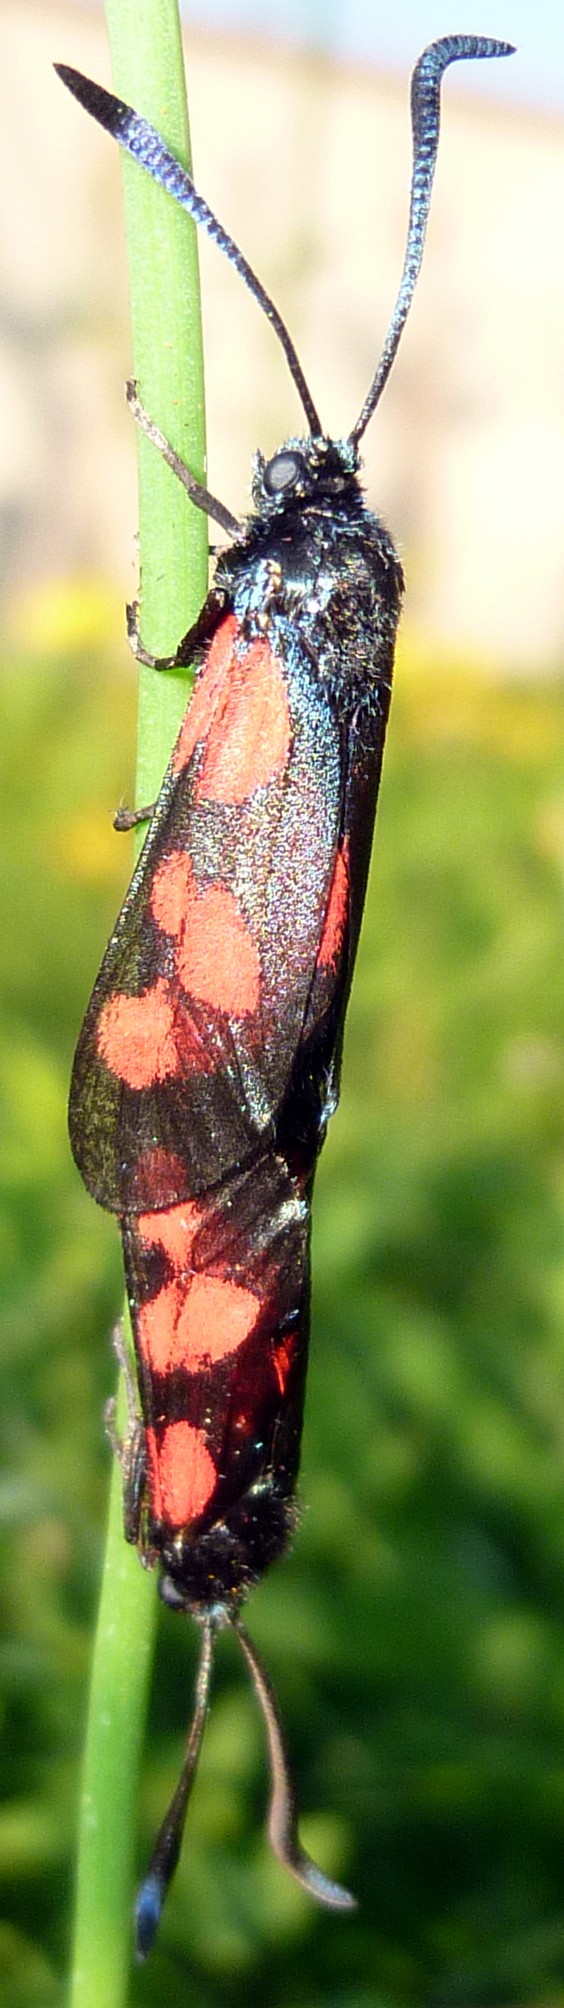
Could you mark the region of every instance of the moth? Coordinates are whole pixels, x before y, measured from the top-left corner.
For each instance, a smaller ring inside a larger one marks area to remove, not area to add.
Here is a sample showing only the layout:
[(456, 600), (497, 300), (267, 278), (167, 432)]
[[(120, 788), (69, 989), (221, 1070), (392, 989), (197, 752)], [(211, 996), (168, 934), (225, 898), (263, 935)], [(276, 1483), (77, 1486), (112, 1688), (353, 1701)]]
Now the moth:
[(457, 34), (426, 49), (412, 78), (413, 170), (405, 265), (382, 355), (358, 417), (346, 438), (333, 441), (324, 431), (288, 331), (261, 283), (153, 128), (130, 107), (64, 65), (58, 73), (77, 99), (207, 231), (243, 278), (277, 333), (303, 408), (307, 430), (253, 463), (251, 516), (241, 523), (197, 482), (130, 391), (135, 417), (184, 483), (190, 499), (228, 534), (202, 611), (171, 662), (198, 664), (197, 680), (125, 902), (106, 952), (79, 1039), (70, 1096), (70, 1135), (76, 1163), (92, 1196), (120, 1219), (138, 1379), (124, 1354), (131, 1422), (123, 1444), (125, 1532), (147, 1566), (158, 1565), (163, 1602), (195, 1618), (202, 1637), (195, 1706), (185, 1762), (137, 1901), (137, 1944), (142, 1957), (152, 1942), (179, 1849), (206, 1718), (215, 1634), (229, 1624), (239, 1638), (265, 1720), (271, 1760), (270, 1841), (287, 1868), (322, 1904), (346, 1910), (355, 1900), (312, 1862), (299, 1844), (295, 1798), (275, 1695), (240, 1615), (246, 1594), (287, 1546), (294, 1527), (310, 1318), (310, 1221), (315, 1167), (338, 1096), (344, 1024), (365, 896), (403, 584), (401, 566), (387, 531), (365, 503), (359, 477), (361, 441), (388, 379), (421, 264), (438, 145), (441, 78), (451, 62), (511, 54), (506, 42)]

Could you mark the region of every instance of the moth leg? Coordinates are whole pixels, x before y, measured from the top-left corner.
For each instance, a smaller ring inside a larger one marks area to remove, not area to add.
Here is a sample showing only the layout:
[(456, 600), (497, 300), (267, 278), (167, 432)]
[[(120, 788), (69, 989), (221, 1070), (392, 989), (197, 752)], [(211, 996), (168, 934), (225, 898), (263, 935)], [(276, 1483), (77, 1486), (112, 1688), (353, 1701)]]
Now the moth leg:
[[(192, 663), (211, 639), (227, 610), (227, 595), (222, 591), (212, 587), (196, 620), (181, 640), (174, 656), (158, 658), (145, 649), (139, 634), (138, 620), (139, 606), (137, 601), (128, 604), (126, 608), (127, 631), (129, 643), (136, 660), (145, 665), (160, 670), (186, 666)], [(119, 832), (128, 831), (152, 817), (156, 803), (133, 811), (121, 806), (115, 814), (113, 827)]]
[(147, 1472), (147, 1467), (144, 1426), (139, 1419), (135, 1427), (135, 1431), (127, 1449), (127, 1457), (123, 1464), (123, 1519), (125, 1540), (140, 1547), (141, 1559), (145, 1562), (145, 1552), (142, 1534)]
[(138, 623), (139, 609), (138, 599), (126, 604), (126, 620), (127, 636), (131, 652), (139, 664), (158, 670), (171, 669), (176, 665), (176, 653), (163, 657), (157, 657), (145, 648), (140, 636)]
[[(125, 1339), (123, 1321), (120, 1319), (114, 1328), (112, 1335), (112, 1347), (124, 1379), (127, 1404), (127, 1427), (129, 1435), (139, 1419), (138, 1389), (130, 1352)], [(120, 1456), (121, 1438), (111, 1446), (116, 1449), (116, 1454)], [(115, 1399), (107, 1407), (115, 1412)], [(111, 1420), (115, 1421), (115, 1415)]]
[(220, 501), (212, 495), (193, 475), (145, 410), (138, 397), (136, 383), (130, 379), (126, 386), (126, 399), (133, 417), (145, 435), (155, 446), (185, 488), (192, 502), (220, 525), (230, 537), (239, 539), (243, 532), (242, 526)]
[(156, 802), (141, 808), (130, 810), (123, 806), (118, 809), (113, 819), (113, 828), (118, 832), (126, 832), (140, 824), (151, 819), (156, 807)]
[(157, 670), (172, 669), (192, 664), (213, 635), (227, 609), (227, 596), (222, 590), (211, 588), (195, 622), (182, 638), (174, 654), (164, 657), (157, 657), (145, 648), (140, 636), (138, 623), (139, 603), (135, 600), (126, 606), (127, 637), (132, 652), (139, 663)]
[(113, 1451), (121, 1467), (123, 1478), (123, 1498), (124, 1532), (126, 1540), (134, 1544), (138, 1543), (140, 1536), (146, 1477), (145, 1429), (138, 1410), (138, 1392), (130, 1355), (124, 1339), (123, 1325), (121, 1320), (114, 1329), (112, 1343), (124, 1379), (127, 1403), (127, 1425), (125, 1437), (120, 1435), (116, 1426), (116, 1398), (110, 1398), (105, 1407), (105, 1427)]
[(128, 1444), (139, 1421), (137, 1390), (130, 1357), (125, 1341), (122, 1321), (118, 1321), (112, 1334), (112, 1346), (124, 1378), (127, 1403), (127, 1433), (125, 1439), (119, 1434), (116, 1423), (117, 1400), (112, 1396), (106, 1403), (104, 1414), (105, 1428), (114, 1454), (124, 1469), (128, 1456)]

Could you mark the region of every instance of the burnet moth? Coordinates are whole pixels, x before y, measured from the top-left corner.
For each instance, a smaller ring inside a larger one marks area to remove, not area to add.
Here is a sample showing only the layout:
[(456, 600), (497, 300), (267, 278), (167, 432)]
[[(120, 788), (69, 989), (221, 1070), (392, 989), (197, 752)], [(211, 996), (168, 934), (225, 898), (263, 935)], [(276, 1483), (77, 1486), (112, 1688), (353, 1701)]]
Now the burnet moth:
[(294, 1524), (309, 1328), (311, 1202), (316, 1163), (338, 1095), (344, 1022), (363, 909), (403, 583), (400, 562), (383, 524), (366, 507), (359, 480), (359, 445), (388, 378), (420, 270), (438, 145), (441, 77), (451, 62), (512, 54), (506, 42), (455, 34), (424, 51), (412, 79), (413, 168), (407, 245), (400, 287), (382, 354), (359, 416), (345, 440), (326, 437), (288, 331), (258, 278), (152, 127), (128, 106), (64, 65), (58, 73), (78, 100), (206, 230), (242, 276), (278, 335), (306, 416), (307, 435), (289, 438), (269, 460), (254, 456), (251, 516), (241, 523), (197, 482), (129, 391), (135, 417), (184, 483), (190, 499), (228, 533), (203, 610), (167, 665), (197, 662), (196, 683), (127, 896), (102, 964), (79, 1040), (70, 1096), (70, 1134), (76, 1163), (92, 1196), (120, 1218), (139, 1387), (122, 1347), (131, 1410), (127, 1440), (117, 1446), (123, 1463), (125, 1532), (147, 1566), (160, 1564), (160, 1594), (167, 1604), (196, 1618), (202, 1635), (195, 1708), (181, 1776), (136, 1904), (139, 1955), (150, 1949), (179, 1849), (206, 1718), (215, 1633), (230, 1624), (239, 1639), (265, 1720), (272, 1769), (268, 1835), (278, 1857), (311, 1894), (328, 1907), (348, 1909), (355, 1899), (321, 1872), (299, 1846), (295, 1800), (275, 1696), (239, 1613), (248, 1591), (286, 1547)]

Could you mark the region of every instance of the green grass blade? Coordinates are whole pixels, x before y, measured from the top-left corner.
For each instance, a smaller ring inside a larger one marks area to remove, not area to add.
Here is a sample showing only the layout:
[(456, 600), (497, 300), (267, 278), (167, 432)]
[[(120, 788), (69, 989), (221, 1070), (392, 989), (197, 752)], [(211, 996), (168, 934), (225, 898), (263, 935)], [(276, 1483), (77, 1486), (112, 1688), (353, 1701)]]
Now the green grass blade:
[[(135, 1551), (125, 1546), (122, 1528), (121, 1474), (114, 1470), (108, 1536), (91, 1686), (80, 1828), (75, 1952), (71, 2008), (123, 2008), (131, 1951), (131, 1917), (137, 1785), (156, 1612), (155, 1581), (142, 1571)], [(190, 219), (129, 159), (122, 160), (132, 317), (133, 370), (144, 405), (200, 479), (205, 469), (203, 371), (196, 231)], [(147, 440), (138, 433), (141, 629), (146, 646), (156, 653), (170, 653), (199, 611), (207, 586), (207, 521), (190, 503), (175, 478)], [(175, 153), (189, 165), (189, 135), (177, 0), (106, 0), (115, 90), (155, 123)], [(141, 670), (136, 801), (143, 804), (155, 798), (187, 700), (186, 672), (159, 675)]]

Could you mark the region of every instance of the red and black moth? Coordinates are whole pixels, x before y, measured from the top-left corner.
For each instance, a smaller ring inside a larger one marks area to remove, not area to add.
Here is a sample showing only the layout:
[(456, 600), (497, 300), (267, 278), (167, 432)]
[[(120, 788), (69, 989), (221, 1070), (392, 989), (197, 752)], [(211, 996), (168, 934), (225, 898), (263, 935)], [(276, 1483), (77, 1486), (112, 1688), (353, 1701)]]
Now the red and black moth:
[(389, 375), (420, 268), (438, 144), (441, 77), (451, 62), (513, 53), (505, 42), (457, 34), (432, 44), (416, 66), (412, 82), (413, 165), (409, 227), (401, 285), (380, 361), (357, 422), (345, 440), (325, 436), (289, 334), (261, 284), (152, 127), (121, 101), (63, 65), (58, 73), (80, 102), (212, 236), (243, 277), (279, 335), (306, 416), (308, 434), (288, 439), (271, 459), (254, 456), (251, 517), (241, 524), (191, 476), (130, 392), (135, 416), (184, 482), (190, 498), (230, 535), (199, 619), (180, 643), (173, 663), (198, 663), (198, 677), (131, 885), (103, 962), (78, 1043), (70, 1100), (70, 1135), (77, 1165), (94, 1199), (120, 1217), (139, 1386), (129, 1370), (130, 1429), (120, 1452), (124, 1469), (125, 1530), (147, 1566), (159, 1563), (161, 1598), (198, 1620), (202, 1636), (195, 1709), (184, 1766), (137, 1901), (137, 1944), (142, 1956), (150, 1948), (175, 1864), (205, 1723), (215, 1631), (229, 1623), (238, 1634), (264, 1715), (271, 1757), (270, 1840), (287, 1867), (324, 1905), (346, 1909), (355, 1900), (304, 1855), (275, 1697), (239, 1614), (247, 1591), (286, 1547), (293, 1528), (309, 1332), (311, 1200), (316, 1163), (337, 1098), (344, 1023), (365, 894), (403, 583), (400, 563), (383, 524), (366, 507), (358, 478), (360, 441)]

